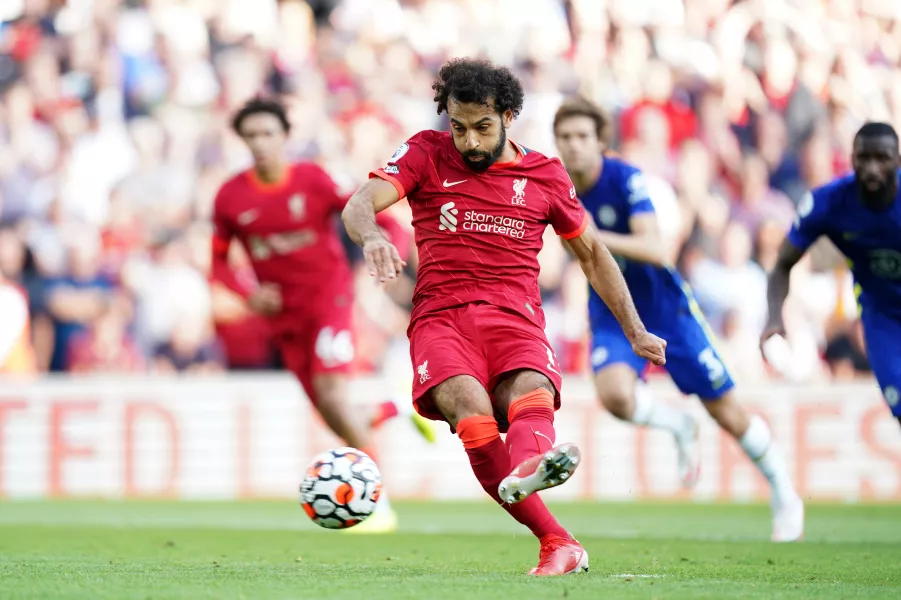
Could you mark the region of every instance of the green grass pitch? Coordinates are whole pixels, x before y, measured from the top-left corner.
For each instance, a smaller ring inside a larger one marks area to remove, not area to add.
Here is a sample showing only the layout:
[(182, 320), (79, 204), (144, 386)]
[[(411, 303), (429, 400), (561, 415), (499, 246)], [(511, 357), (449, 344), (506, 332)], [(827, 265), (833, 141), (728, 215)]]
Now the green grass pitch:
[(591, 571), (587, 574), (537, 580), (523, 574), (537, 562), (537, 542), (499, 508), (489, 503), (397, 503), (402, 530), (394, 535), (356, 536), (316, 529), (293, 502), (202, 503), (69, 501), (65, 502), (0, 502), (0, 598), (5, 600), (46, 599), (204, 599), (417, 600), (595, 599), (868, 598), (901, 599), (901, 506), (809, 505), (805, 542), (780, 546), (769, 543), (769, 508), (759, 505), (641, 503), (559, 504), (553, 507), (563, 523), (574, 531), (591, 556)]

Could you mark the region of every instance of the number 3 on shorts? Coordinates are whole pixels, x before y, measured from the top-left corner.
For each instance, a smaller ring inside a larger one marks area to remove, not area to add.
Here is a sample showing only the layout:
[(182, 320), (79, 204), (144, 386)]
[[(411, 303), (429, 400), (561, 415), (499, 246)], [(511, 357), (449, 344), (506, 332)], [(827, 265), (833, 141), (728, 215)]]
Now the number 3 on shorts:
[(315, 352), (317, 357), (327, 366), (332, 366), (343, 365), (351, 362), (354, 357), (354, 349), (350, 331), (344, 330), (336, 332), (330, 327), (324, 327), (318, 334), (315, 346)]
[(698, 360), (707, 370), (707, 374), (710, 381), (713, 382), (717, 381), (725, 375), (725, 367), (715, 354), (712, 348), (706, 347), (698, 356)]
[(555, 356), (552, 350), (549, 346), (545, 345), (547, 352), (548, 361), (547, 368), (559, 376), (561, 375), (558, 370), (557, 365), (558, 364)]

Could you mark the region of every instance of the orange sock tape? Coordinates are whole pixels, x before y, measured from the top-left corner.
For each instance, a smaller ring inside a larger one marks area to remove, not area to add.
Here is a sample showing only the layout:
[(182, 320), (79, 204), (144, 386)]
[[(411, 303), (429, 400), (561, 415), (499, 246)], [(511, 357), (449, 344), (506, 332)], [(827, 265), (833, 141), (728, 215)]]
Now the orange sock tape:
[(515, 399), (511, 402), (508, 410), (508, 421), (512, 423), (519, 412), (525, 409), (536, 408), (547, 408), (553, 411), (554, 405), (554, 395), (548, 390), (543, 388), (539, 388)]
[(474, 449), (485, 445), (500, 437), (497, 422), (493, 417), (487, 416), (473, 416), (460, 420), (456, 427), (457, 434), (463, 443), (465, 449)]

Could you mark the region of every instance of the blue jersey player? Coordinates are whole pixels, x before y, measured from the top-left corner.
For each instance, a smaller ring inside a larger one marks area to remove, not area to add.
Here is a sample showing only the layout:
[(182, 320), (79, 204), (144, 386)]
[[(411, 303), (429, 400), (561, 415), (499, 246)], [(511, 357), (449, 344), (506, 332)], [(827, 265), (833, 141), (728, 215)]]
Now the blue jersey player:
[[(750, 417), (735, 399), (734, 385), (691, 292), (679, 273), (666, 264), (657, 219), (640, 170), (618, 159), (604, 156), (606, 118), (600, 109), (583, 98), (571, 98), (559, 107), (553, 125), (558, 149), (585, 209), (594, 217), (602, 241), (617, 258), (639, 314), (649, 331), (667, 340), (666, 369), (679, 389), (686, 394), (699, 396), (711, 416), (733, 437), (770, 483), (774, 541), (794, 541), (803, 537), (804, 507), (787, 472), (784, 459), (773, 442), (770, 429), (760, 417)], [(647, 363), (634, 353), (617, 322), (600, 298), (591, 290), (589, 308), (592, 343), (591, 359), (596, 389), (602, 404), (617, 418), (641, 426), (658, 427), (672, 433), (677, 443), (680, 475), (686, 488), (695, 485), (698, 476), (697, 423), (686, 413), (650, 398), (648, 389), (637, 382)]]
[(884, 123), (866, 123), (855, 135), (852, 154), (853, 174), (835, 180), (805, 196), (798, 205), (798, 216), (781, 248), (778, 261), (769, 278), (768, 295), (770, 317), (763, 341), (776, 334), (783, 335), (782, 308), (789, 289), (789, 272), (819, 236), (827, 236), (847, 258), (855, 281), (868, 358), (883, 395), (893, 414), (901, 422), (901, 298), (901, 195), (899, 191), (899, 138), (892, 126)]

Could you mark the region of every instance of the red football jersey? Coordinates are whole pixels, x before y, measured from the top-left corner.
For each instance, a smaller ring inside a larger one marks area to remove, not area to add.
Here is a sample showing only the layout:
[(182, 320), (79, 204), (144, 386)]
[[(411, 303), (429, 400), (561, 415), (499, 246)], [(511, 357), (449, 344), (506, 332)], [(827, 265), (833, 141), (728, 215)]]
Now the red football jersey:
[(281, 286), (284, 309), (281, 316), (288, 318), (298, 310), (333, 303), (346, 305), (352, 302), (353, 283), (348, 259), (337, 230), (337, 219), (346, 202), (327, 173), (317, 165), (310, 163), (298, 163), (291, 166), (283, 180), (270, 184), (263, 183), (252, 170), (238, 174), (222, 186), (215, 200), (214, 211), (214, 240), (228, 242), (232, 237), (239, 239), (247, 252), (258, 280), (262, 283), (270, 282)]
[(512, 309), (545, 327), (538, 282), (539, 266), (537, 256), (542, 247), (542, 237), (548, 223), (566, 240), (582, 235), (588, 224), (588, 217), (561, 162), (517, 145), (518, 157), (509, 163), (496, 163), (483, 173), (477, 173), (466, 167), (448, 132), (423, 131), (411, 138), (396, 151), (385, 167), (369, 174), (392, 182), (401, 197), (408, 197), (412, 210), (415, 239), (419, 254), (418, 280), (414, 294), (412, 321), (435, 310), (480, 301)]

